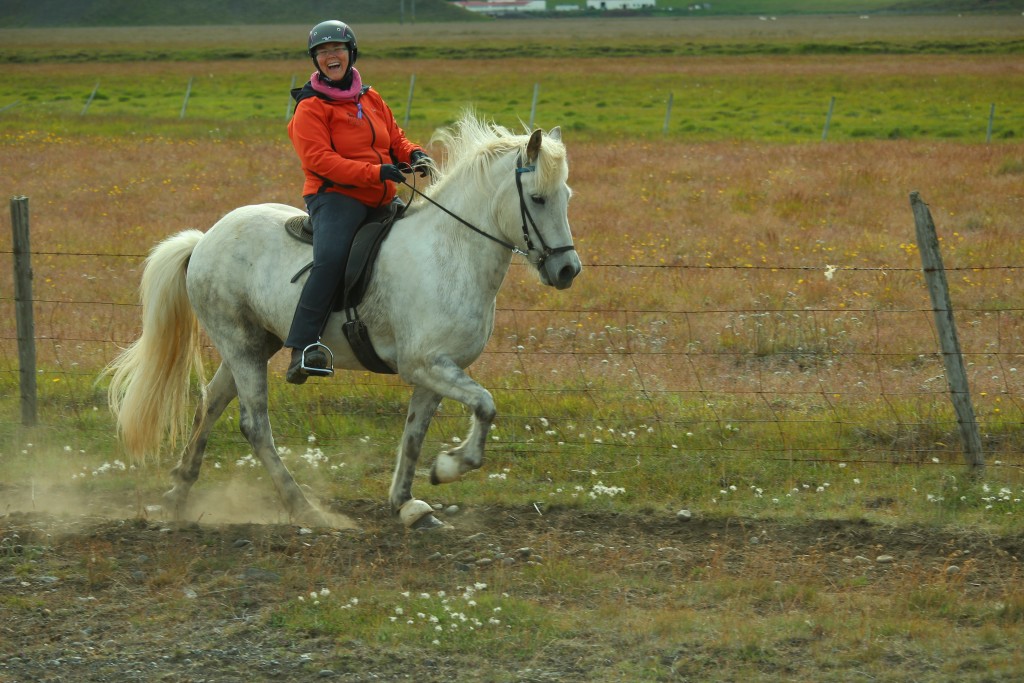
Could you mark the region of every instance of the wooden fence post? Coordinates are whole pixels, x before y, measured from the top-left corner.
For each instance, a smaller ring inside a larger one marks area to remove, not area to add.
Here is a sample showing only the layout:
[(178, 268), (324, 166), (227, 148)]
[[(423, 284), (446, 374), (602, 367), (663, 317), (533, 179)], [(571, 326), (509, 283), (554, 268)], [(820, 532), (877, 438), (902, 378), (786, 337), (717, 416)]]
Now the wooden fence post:
[(97, 81), (82, 110), (80, 114), (84, 116), (87, 112), (89, 107), (93, 101), (98, 91), (99, 85), (99, 81)]
[(291, 94), (291, 91), (295, 89), (296, 85), (296, 75), (293, 74), (291, 78), (291, 84), (289, 90), (286, 107), (285, 122), (289, 121), (291, 117), (293, 109), (294, 99)]
[(974, 468), (982, 468), (984, 464), (981, 441), (969, 390), (966, 372), (957, 334), (948, 287), (934, 224), (928, 208), (916, 191), (910, 194), (910, 200), (915, 220), (917, 242), (921, 256), (923, 269), (932, 303), (947, 380), (967, 464)]
[(179, 117), (180, 119), (184, 119), (185, 117), (188, 103), (191, 93), (193, 82), (194, 77), (190, 77), (187, 86), (184, 98)]
[(823, 141), (827, 139), (828, 134), (833, 113), (835, 101), (835, 96), (831, 96), (825, 123), (823, 128), (822, 137)]
[(10, 209), (12, 217), (15, 303), (19, 362), (19, 382), (22, 425), (35, 426), (37, 419), (36, 354), (34, 336), (31, 255), (29, 235), (29, 202), (26, 196), (13, 196), (10, 201)]
[(410, 80), (409, 88), (406, 107), (404, 117), (403, 128), (408, 128), (410, 117), (416, 79), (416, 75), (412, 73)]
[(667, 135), (669, 131), (670, 122), (673, 103), (673, 92), (670, 91), (669, 94), (663, 126), (663, 130), (662, 131), (663, 135)]
[(534, 127), (534, 124), (539, 93), (539, 82), (535, 83), (532, 100), (530, 117), (528, 127), (531, 131)]

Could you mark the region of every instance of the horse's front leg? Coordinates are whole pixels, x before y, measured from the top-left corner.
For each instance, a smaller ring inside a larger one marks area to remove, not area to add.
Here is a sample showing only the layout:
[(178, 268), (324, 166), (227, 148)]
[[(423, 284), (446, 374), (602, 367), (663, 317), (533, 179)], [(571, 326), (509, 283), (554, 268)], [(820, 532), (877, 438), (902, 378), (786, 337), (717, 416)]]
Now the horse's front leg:
[(433, 391), (422, 386), (415, 386), (409, 406), (406, 424), (398, 449), (395, 470), (390, 490), (389, 499), (393, 511), (398, 513), (406, 526), (417, 529), (434, 527), (443, 525), (433, 516), (431, 507), (425, 502), (413, 498), (411, 491), (416, 466), (427, 431), (442, 397)]
[(431, 484), (454, 482), (468, 471), (482, 467), (487, 436), (496, 414), (495, 404), (490, 393), (466, 374), (459, 366), (447, 359), (439, 359), (416, 372), (414, 382), (422, 386), (426, 386), (445, 397), (461, 402), (469, 408), (472, 414), (470, 431), (463, 443), (455, 448), (441, 452), (431, 468)]
[(489, 410), (479, 411), (474, 409), (469, 432), (464, 441), (459, 446), (440, 452), (431, 469), (431, 484), (449, 483), (457, 480), (468, 471), (480, 468), (483, 464), (483, 459), (487, 435), (494, 420), (495, 412), (492, 399), (489, 392), (479, 387), (485, 395), (491, 406)]

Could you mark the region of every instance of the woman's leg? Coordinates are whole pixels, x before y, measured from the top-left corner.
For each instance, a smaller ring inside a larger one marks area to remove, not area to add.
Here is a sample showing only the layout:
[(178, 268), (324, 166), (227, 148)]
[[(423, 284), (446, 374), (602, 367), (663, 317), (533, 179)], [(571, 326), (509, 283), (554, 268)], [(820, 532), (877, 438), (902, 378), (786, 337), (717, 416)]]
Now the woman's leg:
[[(288, 382), (303, 383), (307, 375), (301, 370), (302, 350), (318, 341), (325, 321), (329, 314), (337, 289), (343, 278), (345, 267), (356, 231), (368, 212), (367, 207), (353, 198), (336, 193), (325, 192), (305, 198), (313, 229), (313, 264), (302, 290), (285, 346), (293, 349), (292, 362), (287, 375)], [(327, 357), (321, 352), (315, 354), (306, 354), (306, 366), (327, 368)]]

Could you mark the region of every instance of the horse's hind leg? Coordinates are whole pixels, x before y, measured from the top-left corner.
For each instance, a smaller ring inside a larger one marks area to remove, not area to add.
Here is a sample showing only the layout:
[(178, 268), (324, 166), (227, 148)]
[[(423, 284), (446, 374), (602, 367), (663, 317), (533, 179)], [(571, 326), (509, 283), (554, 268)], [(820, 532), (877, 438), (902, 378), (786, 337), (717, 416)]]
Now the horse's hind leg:
[(403, 522), (408, 526), (416, 528), (425, 528), (442, 525), (433, 516), (429, 504), (412, 499), (411, 489), (417, 463), (425, 436), (442, 397), (438, 394), (422, 386), (415, 386), (409, 406), (407, 419), (398, 450), (395, 470), (390, 490), (389, 500), (393, 511), (400, 514)]
[(240, 411), (240, 429), (252, 447), (255, 455), (266, 468), (285, 507), (294, 522), (299, 523), (328, 526), (327, 518), (309, 502), (280, 458), (273, 439), (268, 409), (268, 385), (266, 359), (253, 358), (249, 361), (235, 362), (235, 382), (238, 392)]
[(226, 364), (222, 363), (206, 388), (206, 401), (198, 406), (194, 418), (189, 440), (181, 456), (179, 463), (171, 472), (173, 488), (163, 496), (175, 519), (182, 517), (191, 487), (198, 478), (209, 436), (217, 420), (237, 394), (234, 379)]

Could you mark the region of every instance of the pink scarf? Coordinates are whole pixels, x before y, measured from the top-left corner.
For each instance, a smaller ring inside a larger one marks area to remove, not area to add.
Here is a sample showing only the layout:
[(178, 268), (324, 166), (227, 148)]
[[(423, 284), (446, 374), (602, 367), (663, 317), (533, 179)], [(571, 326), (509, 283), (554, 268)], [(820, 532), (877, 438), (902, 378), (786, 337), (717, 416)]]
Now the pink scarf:
[(362, 88), (362, 82), (359, 72), (353, 67), (351, 70), (352, 75), (350, 87), (343, 89), (336, 86), (328, 84), (318, 71), (313, 73), (310, 78), (310, 82), (313, 89), (331, 99), (339, 101), (356, 101)]

